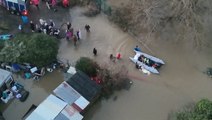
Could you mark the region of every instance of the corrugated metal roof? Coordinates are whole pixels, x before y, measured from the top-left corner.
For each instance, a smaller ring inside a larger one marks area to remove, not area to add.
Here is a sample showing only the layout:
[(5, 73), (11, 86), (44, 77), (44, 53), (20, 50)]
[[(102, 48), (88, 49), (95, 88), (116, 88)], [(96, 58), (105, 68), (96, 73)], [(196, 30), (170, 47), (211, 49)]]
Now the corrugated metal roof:
[(56, 116), (64, 109), (67, 104), (68, 103), (66, 103), (60, 99), (55, 96), (51, 94), (34, 110), (29, 116), (28, 116), (26, 120), (51, 120), (55, 119)]
[(65, 108), (54, 120), (82, 120), (83, 118), (83, 116), (75, 109), (71, 106), (67, 105)]
[(54, 120), (69, 120), (64, 114), (60, 113)]
[(81, 95), (68, 84), (69, 83), (64, 82), (62, 83), (52, 92), (56, 93), (54, 94), (59, 97), (70, 105), (76, 101)]
[(87, 107), (90, 102), (85, 99), (85, 98), (81, 96), (81, 97), (77, 99), (74, 103), (78, 106), (83, 110)]
[(69, 85), (70, 85), (85, 98), (89, 101), (90, 101), (100, 93), (101, 87), (93, 81), (85, 74), (82, 72), (78, 71), (78, 72), (71, 77), (71, 78), (66, 81)]

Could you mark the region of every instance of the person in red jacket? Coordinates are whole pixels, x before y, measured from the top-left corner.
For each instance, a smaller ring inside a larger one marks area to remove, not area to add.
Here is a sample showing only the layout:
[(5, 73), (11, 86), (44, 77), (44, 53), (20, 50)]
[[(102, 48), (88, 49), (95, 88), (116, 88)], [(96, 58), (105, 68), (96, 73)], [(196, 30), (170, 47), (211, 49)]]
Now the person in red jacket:
[(69, 0), (63, 0), (62, 3), (65, 8), (69, 6)]
[(118, 59), (120, 59), (121, 58), (121, 54), (119, 52), (116, 57)]

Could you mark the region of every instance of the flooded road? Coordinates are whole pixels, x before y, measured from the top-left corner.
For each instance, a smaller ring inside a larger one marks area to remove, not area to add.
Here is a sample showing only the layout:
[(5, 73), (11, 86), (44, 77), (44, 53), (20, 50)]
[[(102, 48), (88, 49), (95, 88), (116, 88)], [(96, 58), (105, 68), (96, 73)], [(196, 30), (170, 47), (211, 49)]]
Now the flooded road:
[[(75, 8), (69, 11), (70, 18), (66, 14), (66, 19), (70, 20), (75, 31), (80, 29), (82, 33), (82, 38), (75, 49), (73, 43), (62, 38), (60, 45), (59, 53), (58, 57), (63, 61), (73, 63), (82, 56), (89, 57), (93, 59), (102, 65), (111, 65), (118, 68), (120, 64), (124, 64), (129, 71), (129, 76), (134, 81), (133, 85), (129, 91), (121, 91), (114, 94), (118, 97), (115, 102), (111, 99), (102, 101), (94, 106), (85, 116), (85, 120), (166, 120), (169, 112), (178, 109), (191, 102), (194, 102), (202, 98), (207, 98), (212, 99), (212, 95), (210, 92), (212, 89), (212, 80), (202, 73), (207, 66), (212, 66), (211, 62), (212, 58), (211, 49), (207, 52), (201, 51), (199, 52), (188, 48), (191, 47), (182, 44), (164, 40), (148, 40), (145, 44), (141, 44), (126, 33), (122, 32), (117, 26), (109, 22), (106, 16), (102, 14), (91, 18), (84, 17), (82, 13), (83, 9)], [(34, 96), (30, 96), (26, 102), (22, 103), (18, 101), (12, 102), (13, 106), (17, 106), (18, 109), (14, 109), (9, 106), (4, 113), (7, 120), (12, 120), (21, 118), (23, 115), (23, 111), (27, 111), (32, 103), (37, 105), (57, 86), (63, 81), (62, 73), (56, 70), (55, 73), (47, 75), (38, 83), (26, 80), (21, 82), (25, 86), (27, 90), (33, 91)], [(160, 75), (145, 75), (134, 68), (136, 67), (129, 59), (129, 57), (134, 55), (133, 48), (137, 45), (139, 45), (145, 53), (150, 53), (150, 51), (145, 46), (151, 49), (151, 53), (152, 54), (164, 60), (166, 63), (160, 70)], [(109, 61), (109, 55), (118, 53), (119, 51), (122, 55), (122, 59), (114, 64)], [(84, 24), (89, 24), (91, 27), (91, 31), (88, 35), (84, 29)], [(95, 46), (99, 54), (94, 58), (92, 51)], [(19, 113), (19, 116), (13, 116), (13, 113)], [(56, 21), (60, 21), (59, 17)], [(62, 22), (67, 21), (63, 19)]]
[[(104, 15), (100, 15), (94, 18), (87, 18), (80, 14), (81, 10), (78, 8), (71, 10), (73, 28), (81, 29), (83, 38), (76, 49), (72, 43), (68, 43), (64, 40), (61, 44), (60, 53), (61, 58), (76, 61), (79, 57), (84, 56), (92, 58), (101, 64), (111, 64), (115, 67), (118, 64), (123, 64), (129, 69), (129, 75), (134, 81), (132, 88), (128, 91), (117, 92), (118, 99), (115, 102), (111, 99), (103, 101), (95, 106), (86, 116), (86, 120), (130, 120), (128, 119), (139, 120), (143, 119), (146, 120), (163, 120), (167, 119), (168, 113), (181, 107), (191, 102), (197, 101), (202, 98), (207, 98), (212, 99), (212, 95), (210, 94), (212, 83), (211, 79), (202, 73), (206, 67), (211, 66), (212, 54), (210, 53), (205, 54), (188, 48), (191, 46), (182, 45), (186, 43), (177, 43), (170, 41), (160, 40), (148, 40), (147, 45), (150, 48), (154, 55), (164, 60), (167, 63), (161, 69), (161, 75), (153, 75), (147, 76), (136, 70), (134, 64), (130, 62), (128, 57), (134, 55), (132, 49), (138, 44), (144, 52), (150, 53), (147, 48), (139, 43), (130, 36), (122, 31), (114, 25), (109, 22)], [(115, 54), (119, 51), (122, 55), (123, 59), (115, 64), (109, 62), (109, 54)], [(87, 35), (83, 29), (85, 24), (89, 24), (91, 27), (91, 33)], [(98, 56), (94, 57), (91, 50), (95, 47), (98, 51)]]

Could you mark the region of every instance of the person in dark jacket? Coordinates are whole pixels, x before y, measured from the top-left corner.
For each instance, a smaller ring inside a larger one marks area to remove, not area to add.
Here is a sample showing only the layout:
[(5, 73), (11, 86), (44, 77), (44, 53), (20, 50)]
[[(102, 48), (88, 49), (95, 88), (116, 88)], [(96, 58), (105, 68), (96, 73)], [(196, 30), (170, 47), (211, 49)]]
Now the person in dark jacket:
[(70, 22), (67, 22), (67, 30), (70, 30), (72, 25), (71, 24)]
[(97, 53), (97, 49), (95, 47), (93, 50), (93, 53), (96, 57)]
[(33, 33), (34, 31), (35, 33), (35, 28), (36, 28), (34, 23), (31, 21), (30, 22), (30, 27)]
[(89, 32), (90, 32), (90, 27), (87, 23), (85, 26), (86, 31)]

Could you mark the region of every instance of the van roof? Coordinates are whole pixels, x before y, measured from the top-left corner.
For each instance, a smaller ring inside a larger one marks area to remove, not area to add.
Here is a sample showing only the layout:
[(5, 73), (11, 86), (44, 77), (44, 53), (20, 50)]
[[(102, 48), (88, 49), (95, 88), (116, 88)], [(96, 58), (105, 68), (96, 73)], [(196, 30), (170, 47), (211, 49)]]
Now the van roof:
[(7, 80), (9, 79), (12, 74), (12, 73), (3, 69), (0, 69), (0, 86)]

